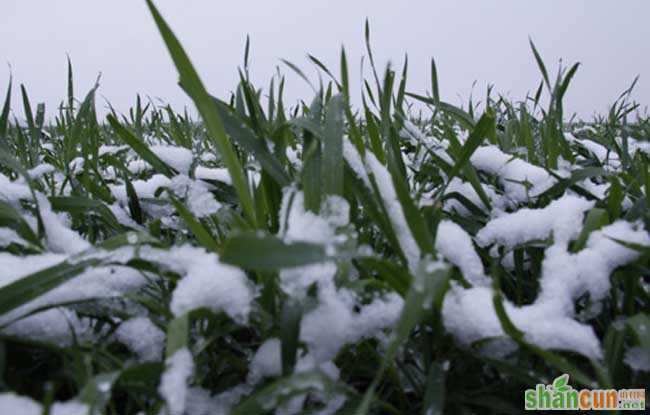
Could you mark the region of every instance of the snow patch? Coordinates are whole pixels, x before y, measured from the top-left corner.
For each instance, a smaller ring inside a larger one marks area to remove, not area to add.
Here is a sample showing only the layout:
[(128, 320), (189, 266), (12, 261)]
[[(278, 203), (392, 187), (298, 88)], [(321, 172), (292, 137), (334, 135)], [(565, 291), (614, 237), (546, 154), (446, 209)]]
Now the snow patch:
[[(502, 152), (497, 146), (484, 146), (476, 149), (470, 159), (471, 163), (478, 169), (497, 176), (507, 196), (516, 202), (521, 203), (529, 201), (547, 190), (555, 184), (556, 180), (544, 169), (529, 163), (512, 155)], [(522, 182), (528, 182), (530, 187), (528, 190)]]
[(146, 317), (136, 317), (123, 322), (114, 333), (116, 340), (127, 346), (130, 350), (136, 354), (140, 362), (146, 362), (161, 361), (166, 337), (164, 332), (152, 323), (150, 319)]
[(170, 415), (183, 415), (185, 409), (188, 392), (187, 382), (194, 372), (194, 363), (192, 355), (188, 349), (184, 347), (175, 352), (166, 362), (166, 369), (162, 376), (158, 390), (165, 401)]
[(439, 223), (436, 238), (435, 249), (450, 262), (459, 267), (465, 279), (475, 286), (491, 286), (490, 280), (485, 276), (481, 260), (473, 246), (471, 237), (466, 231), (454, 222), (448, 220), (444, 220)]

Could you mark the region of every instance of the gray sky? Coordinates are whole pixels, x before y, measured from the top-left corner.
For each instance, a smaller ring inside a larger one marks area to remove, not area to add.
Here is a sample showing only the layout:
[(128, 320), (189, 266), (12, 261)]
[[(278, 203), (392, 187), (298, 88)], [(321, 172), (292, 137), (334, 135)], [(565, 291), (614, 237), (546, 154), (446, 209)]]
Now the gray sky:
[[(603, 112), (637, 75), (641, 77), (634, 96), (644, 107), (650, 103), (650, 23), (650, 2), (646, 0), (552, 0), (538, 1), (512, 0), (490, 1), (471, 0), (421, 1), (348, 0), (312, 1), (307, 0), (259, 1), (158, 0), (157, 4), (188, 52), (209, 90), (224, 98), (237, 82), (237, 66), (241, 65), (246, 34), (251, 35), (252, 77), (257, 86), (267, 85), (281, 57), (296, 63), (316, 80), (315, 71), (305, 58), (307, 52), (316, 56), (338, 73), (339, 46), (346, 45), (352, 76), (358, 87), (359, 61), (363, 51), (363, 25), (366, 17), (370, 18), (374, 53), (382, 66), (389, 60), (401, 69), (404, 53), (409, 55), (409, 91), (423, 93), (430, 87), (429, 60), (433, 55), (437, 62), (442, 98), (453, 103), (466, 103), (475, 80), (474, 96), (483, 99), (487, 83), (494, 84), (496, 90), (518, 99), (535, 88), (541, 79), (528, 45), (528, 35), (533, 39), (553, 74), (561, 57), (566, 66), (580, 60), (582, 65), (566, 97), (565, 109), (588, 118), (594, 111)], [(102, 72), (100, 93), (120, 111), (126, 111), (135, 100), (136, 93), (157, 97), (179, 108), (190, 103), (176, 84), (176, 73), (143, 1), (137, 0), (3, 0), (0, 9), (0, 60), (11, 63), (16, 84), (25, 83), (32, 101), (47, 103), (49, 116), (66, 94), (66, 52), (70, 55), (74, 65), (77, 97), (81, 98), (92, 85), (98, 73)], [(288, 76), (288, 98), (311, 98), (310, 89), (287, 68), (282, 69)], [(3, 92), (9, 77), (9, 67), (0, 64), (0, 88)], [(14, 93), (14, 109), (20, 101)]]

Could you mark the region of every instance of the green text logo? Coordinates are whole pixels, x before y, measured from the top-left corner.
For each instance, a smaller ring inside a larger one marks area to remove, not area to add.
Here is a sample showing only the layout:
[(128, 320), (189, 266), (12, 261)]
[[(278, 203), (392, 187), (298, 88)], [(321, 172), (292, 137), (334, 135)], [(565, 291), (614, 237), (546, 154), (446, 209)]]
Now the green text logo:
[(589, 389), (575, 390), (569, 383), (569, 374), (563, 374), (555, 379), (551, 385), (537, 384), (535, 389), (525, 390), (525, 410), (645, 410), (645, 389)]

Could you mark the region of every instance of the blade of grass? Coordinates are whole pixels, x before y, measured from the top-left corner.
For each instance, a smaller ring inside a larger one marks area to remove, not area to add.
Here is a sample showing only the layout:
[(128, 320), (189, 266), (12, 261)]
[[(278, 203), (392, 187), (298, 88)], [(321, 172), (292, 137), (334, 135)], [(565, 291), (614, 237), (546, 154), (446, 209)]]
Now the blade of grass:
[[(225, 263), (252, 270), (273, 270), (301, 266), (331, 260), (336, 258), (327, 254), (325, 247), (317, 244), (302, 242), (287, 243), (274, 236), (259, 236), (255, 234), (242, 234), (229, 238), (224, 244), (220, 259)], [(255, 255), (250, 254), (255, 251)]]
[(531, 38), (529, 38), (529, 43), (533, 53), (538, 66), (542, 74), (544, 80), (549, 90), (549, 92), (552, 88), (549, 79), (548, 72), (544, 63), (533, 42)]
[(217, 108), (227, 134), (244, 149), (251, 153), (260, 163), (263, 169), (282, 187), (286, 186), (291, 182), (281, 163), (271, 154), (262, 139), (256, 136), (254, 132), (244, 124), (237, 114), (230, 110), (224, 102), (220, 101), (215, 98)]
[(190, 324), (190, 318), (189, 313), (186, 313), (177, 317), (170, 321), (167, 327), (167, 331), (165, 353), (166, 357), (168, 358), (172, 356), (179, 350), (188, 345)]
[(283, 305), (282, 314), (280, 324), (281, 356), (282, 362), (282, 372), (283, 376), (287, 376), (293, 373), (295, 364), (297, 359), (297, 355), (299, 343), (300, 325), (303, 311), (300, 303), (291, 299), (287, 299)]
[(438, 77), (437, 70), (435, 62), (435, 61), (432, 57), (431, 62), (431, 91), (433, 99), (435, 103), (440, 103), (439, 88)]
[(53, 210), (58, 211), (65, 211), (70, 213), (83, 214), (90, 212), (94, 212), (101, 217), (104, 222), (115, 230), (123, 229), (121, 225), (110, 209), (100, 201), (81, 196), (62, 196), (60, 197), (52, 197), (49, 199)]
[[(444, 187), (440, 191), (439, 195), (443, 195), (451, 180), (458, 175), (462, 169), (469, 169), (470, 164), (469, 161), (472, 155), (494, 127), (495, 117), (492, 111), (486, 111), (474, 128), (463, 146), (455, 163), (448, 175), (448, 179)], [(475, 174), (470, 176), (470, 182), (484, 204), (489, 207), (490, 201), (479, 182), (475, 172), (472, 167), (469, 172)]]
[(158, 172), (170, 178), (178, 174), (173, 168), (169, 166), (154, 153), (149, 149), (148, 145), (137, 137), (130, 131), (119, 123), (119, 121), (110, 114), (107, 117), (107, 121), (120, 138), (127, 144), (144, 160), (148, 163)]
[(11, 105), (12, 81), (12, 77), (10, 75), (9, 83), (7, 91), (2, 110), (0, 114), (0, 139), (4, 140), (0, 142), (6, 145), (5, 141), (4, 141), (7, 133), (8, 125), (9, 114)]
[[(85, 259), (70, 261), (64, 261), (26, 276), (0, 288), (0, 316), (48, 292), (82, 273), (87, 269), (101, 264), (104, 259), (89, 257)], [(142, 235), (131, 231), (108, 239), (97, 246), (99, 250), (107, 250), (111, 251), (127, 245), (131, 245), (154, 242), (155, 240), (147, 235)], [(79, 254), (79, 258), (83, 258), (97, 251), (95, 247)]]
[(327, 107), (323, 137), (322, 170), (327, 173), (323, 175), (323, 193), (329, 195), (343, 195), (343, 98), (340, 94), (330, 100)]
[(67, 111), (71, 120), (74, 116), (74, 93), (73, 74), (73, 70), (69, 54), (67, 57), (68, 71), (68, 75), (67, 79), (68, 81), (67, 90), (68, 106)]
[(172, 204), (190, 230), (195, 236), (200, 245), (204, 246), (207, 250), (215, 252), (220, 252), (219, 246), (210, 233), (203, 225), (171, 192), (167, 192), (169, 198)]
[(0, 315), (7, 313), (24, 304), (42, 295), (69, 280), (79, 275), (91, 266), (101, 263), (98, 259), (90, 259), (84, 261), (73, 263), (69, 263), (65, 261), (56, 265), (31, 274), (0, 288)]
[(445, 362), (437, 362), (432, 364), (427, 377), (426, 389), (425, 391), (422, 412), (423, 415), (439, 415), (443, 414), (444, 408), (446, 390), (445, 389), (446, 373)]
[(105, 413), (105, 408), (111, 397), (113, 385), (120, 375), (120, 371), (113, 371), (115, 372), (102, 373), (91, 378), (85, 385), (79, 394), (78, 400), (88, 405), (90, 408), (87, 415), (101, 415)]
[(17, 232), (17, 234), (30, 243), (38, 247), (42, 247), (38, 237), (20, 213), (12, 206), (8, 203), (0, 199), (0, 226), (5, 226), (10, 228)]
[(156, 24), (179, 73), (181, 85), (192, 99), (200, 113), (211, 138), (216, 146), (229, 172), (246, 218), (255, 228), (257, 225), (253, 197), (250, 191), (244, 171), (229, 141), (215, 103), (206, 90), (198, 74), (191, 63), (189, 57), (168, 25), (151, 0), (146, 0), (147, 4)]
[(451, 116), (455, 119), (460, 122), (462, 126), (468, 130), (472, 130), (475, 126), (476, 122), (472, 116), (461, 108), (442, 101), (435, 101), (434, 99), (430, 98), (410, 92), (406, 92), (405, 95), (430, 105)]

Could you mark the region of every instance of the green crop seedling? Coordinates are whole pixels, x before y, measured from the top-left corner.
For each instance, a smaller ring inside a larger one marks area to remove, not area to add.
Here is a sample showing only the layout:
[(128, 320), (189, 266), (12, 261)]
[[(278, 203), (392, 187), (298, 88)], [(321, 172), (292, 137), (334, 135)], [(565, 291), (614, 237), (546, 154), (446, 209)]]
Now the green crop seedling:
[[(534, 94), (519, 102), (488, 94), (481, 105), (456, 106), (440, 99), (437, 66), (431, 61), (431, 91), (410, 91), (407, 64), (399, 71), (377, 68), (372, 54), (370, 26), (366, 24), (366, 46), (373, 77), (362, 82), (359, 105), (354, 107), (345, 49), (341, 51), (339, 68), (329, 68), (314, 55), (308, 60), (324, 75), (313, 96), (294, 104), (284, 101), (285, 78), (279, 72), (265, 89), (254, 85), (248, 75), (249, 42), (238, 83), (230, 97), (212, 97), (178, 38), (150, 0), (146, 3), (177, 70), (180, 86), (196, 105), (198, 117), (140, 98), (125, 116), (113, 110), (102, 120), (94, 108), (99, 83), (82, 98), (74, 94), (72, 62), (68, 66), (68, 96), (53, 114), (34, 104), (26, 86), (20, 86), (22, 103), (10, 102), (15, 85), (10, 78), (0, 117), (0, 404), (46, 414), (258, 414), (269, 413), (358, 414), (521, 413), (524, 390), (550, 383), (560, 392), (564, 373), (576, 389), (641, 388), (649, 383), (650, 121), (624, 91), (606, 115), (589, 121), (566, 120), (562, 102), (573, 78), (580, 75), (578, 63), (552, 77), (531, 40), (531, 51), (543, 78)], [(11, 115), (17, 104), (25, 111), (24, 124)], [(298, 66), (286, 61), (289, 69), (311, 82)]]

